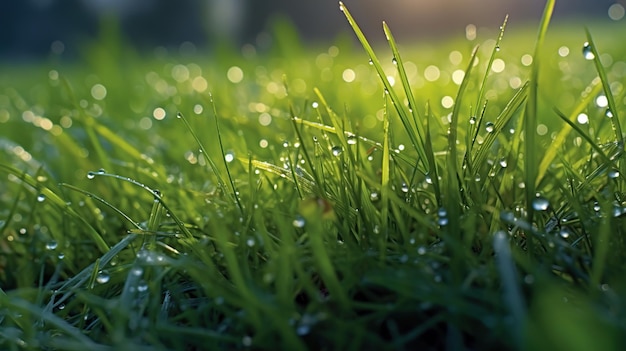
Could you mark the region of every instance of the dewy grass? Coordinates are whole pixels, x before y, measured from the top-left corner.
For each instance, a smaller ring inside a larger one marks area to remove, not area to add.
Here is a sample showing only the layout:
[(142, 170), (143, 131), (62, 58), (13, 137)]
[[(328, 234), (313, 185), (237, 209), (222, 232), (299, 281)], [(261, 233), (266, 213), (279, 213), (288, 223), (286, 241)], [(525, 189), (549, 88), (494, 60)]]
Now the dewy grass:
[(372, 46), (344, 4), (339, 4), (366, 55), (342, 38), (328, 48), (301, 48), (282, 22), (272, 35), (277, 48), (245, 47), (246, 61), (239, 53), (222, 50), (217, 61), (169, 54), (144, 61), (128, 51), (107, 22), (102, 38), (86, 49), (85, 62), (51, 68), (46, 64), (0, 74), (0, 349), (13, 350), (351, 349), (618, 350), (625, 344), (626, 297), (624, 225), (626, 202), (621, 121), (624, 111), (625, 48), (614, 44), (624, 27), (593, 28), (595, 38), (570, 24), (552, 37), (547, 25), (555, 1), (548, 1), (536, 40), (526, 31), (504, 33), (507, 19), (496, 33), (439, 44), (434, 50), (400, 43), (383, 21), (388, 49)]

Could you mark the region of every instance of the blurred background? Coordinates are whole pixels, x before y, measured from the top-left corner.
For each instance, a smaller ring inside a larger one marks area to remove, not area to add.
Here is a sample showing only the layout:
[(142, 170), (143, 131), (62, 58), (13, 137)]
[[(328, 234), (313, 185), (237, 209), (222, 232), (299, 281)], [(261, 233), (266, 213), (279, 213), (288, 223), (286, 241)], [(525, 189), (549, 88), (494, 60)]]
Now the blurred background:
[[(301, 37), (308, 41), (326, 41), (348, 31), (348, 26), (335, 0), (300, 1), (286, 0), (70, 0), (22, 0), (18, 1), (3, 1), (0, 5), (0, 60), (35, 60), (47, 57), (52, 53), (70, 58), (74, 56), (83, 44), (96, 36), (103, 18), (116, 21), (123, 37), (140, 51), (162, 47), (192, 50), (209, 48), (219, 40), (239, 44), (259, 42), (273, 19), (282, 17), (292, 23)], [(439, 37), (453, 35), (464, 36), (467, 25), (497, 27), (508, 12), (510, 26), (522, 25), (530, 21), (535, 24), (539, 21), (545, 1), (539, 0), (344, 0), (370, 40), (382, 39), (381, 20), (388, 21), (396, 37), (417, 40), (432, 40)], [(626, 0), (569, 0), (557, 2), (553, 21), (592, 20), (596, 19), (622, 21)]]

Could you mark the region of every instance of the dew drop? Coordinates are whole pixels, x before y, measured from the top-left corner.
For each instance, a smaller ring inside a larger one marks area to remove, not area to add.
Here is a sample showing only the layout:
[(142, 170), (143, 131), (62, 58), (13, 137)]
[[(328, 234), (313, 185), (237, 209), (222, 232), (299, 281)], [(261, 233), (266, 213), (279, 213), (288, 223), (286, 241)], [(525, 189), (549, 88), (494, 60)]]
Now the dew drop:
[(500, 159), (499, 163), (502, 168), (506, 168), (508, 165), (507, 160), (505, 158), (501, 158), (503, 159)]
[(469, 119), (469, 123), (473, 125), (476, 123), (476, 118), (475, 116), (471, 116)]
[(567, 239), (570, 235), (569, 231), (566, 229), (561, 229), (559, 233), (559, 234), (563, 239)]
[(379, 194), (377, 192), (373, 191), (370, 194), (370, 199), (373, 203), (374, 202), (379, 200)]
[(494, 123), (490, 122), (488, 122), (485, 124), (485, 128), (488, 133), (492, 133), (494, 131), (495, 127)]
[(426, 183), (429, 184), (433, 184), (433, 182), (432, 178), (428, 173), (425, 178)]
[(426, 247), (422, 246), (421, 246), (419, 248), (418, 246), (417, 252), (419, 255), (423, 255), (426, 254), (427, 250)]
[(348, 136), (347, 140), (347, 144), (351, 145), (355, 145), (357, 142), (357, 137), (355, 135), (351, 135), (349, 136)]
[(46, 198), (44, 194), (39, 194), (37, 197), (37, 201), (40, 202), (44, 202)]
[(583, 45), (582, 53), (583, 51), (583, 57), (587, 60), (593, 60), (595, 57), (591, 46), (589, 42), (585, 42)]
[(392, 63), (395, 65), (399, 64), (398, 63), (396, 58), (394, 56), (392, 59)]
[(140, 292), (146, 292), (148, 290), (148, 286), (147, 282), (142, 280), (137, 287), (137, 291)]
[(110, 276), (108, 272), (106, 271), (99, 271), (96, 277), (96, 282), (100, 284), (105, 284), (109, 282), (110, 280)]
[(402, 183), (401, 190), (402, 192), (407, 193), (408, 193), (410, 189), (409, 190), (409, 186), (405, 183)]
[(373, 61), (371, 58), (369, 61), (369, 65), (373, 65)]
[(225, 153), (224, 157), (226, 162), (229, 163), (233, 161), (235, 157), (235, 156), (234, 152), (230, 151), (229, 151)]
[(609, 109), (607, 108), (605, 112), (605, 116), (608, 118), (613, 118), (614, 116), (613, 112)]
[(305, 324), (297, 327), (296, 332), (299, 336), (303, 336), (309, 334), (310, 330), (311, 329), (309, 325)]
[(248, 238), (246, 241), (246, 245), (249, 247), (254, 247), (256, 243), (255, 242), (254, 238)]
[(63, 253), (59, 253), (57, 257), (59, 260), (63, 260), (65, 258), (65, 254)]
[(343, 151), (342, 147), (340, 146), (333, 146), (331, 149), (333, 156), (340, 156)]
[[(242, 339), (242, 345), (246, 347), (248, 347), (252, 345), (252, 338), (249, 336), (244, 336)], [(343, 12), (343, 6), (344, 5), (340, 6), (340, 8)]]
[(532, 202), (532, 206), (534, 210), (539, 211), (546, 211), (549, 207), (549, 201), (545, 198), (541, 196), (537, 196)]
[(614, 179), (618, 178), (620, 175), (620, 174), (619, 170), (615, 169), (611, 169), (610, 171), (609, 169), (608, 176), (609, 178)]
[(137, 267), (133, 267), (130, 271), (130, 274), (136, 277), (140, 277), (143, 273), (143, 268), (139, 266), (135, 266)]
[(46, 243), (45, 248), (48, 250), (55, 250), (58, 246), (58, 244), (56, 240), (51, 240)]
[(95, 177), (95, 173), (90, 171), (90, 172), (87, 173), (87, 178), (90, 179), (94, 179)]
[(292, 225), (297, 228), (302, 228), (305, 226), (306, 222), (304, 218), (300, 216), (298, 216), (292, 221)]
[(595, 212), (599, 212), (601, 209), (601, 207), (599, 203), (597, 202), (595, 202), (593, 208), (593, 209)]
[(319, 107), (319, 103), (314, 101), (315, 102), (312, 102), (311, 106), (313, 107), (311, 108), (317, 109)]

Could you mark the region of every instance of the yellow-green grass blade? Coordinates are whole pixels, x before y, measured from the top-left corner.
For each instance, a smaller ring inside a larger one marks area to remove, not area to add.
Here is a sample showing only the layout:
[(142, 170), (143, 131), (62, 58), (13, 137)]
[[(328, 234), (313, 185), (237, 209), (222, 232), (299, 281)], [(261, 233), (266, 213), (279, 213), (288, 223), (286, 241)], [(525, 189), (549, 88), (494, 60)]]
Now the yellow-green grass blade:
[[(571, 129), (565, 128), (561, 128), (557, 135), (545, 152), (538, 168), (536, 185), (539, 185), (545, 174), (548, 168), (556, 157), (561, 147), (566, 141)], [(602, 85), (598, 83), (594, 80), (584, 91), (590, 90), (588, 94), (580, 96), (580, 100), (568, 116), (567, 121), (574, 121), (580, 113), (582, 113), (602, 89)], [(571, 126), (572, 124), (565, 122)]]

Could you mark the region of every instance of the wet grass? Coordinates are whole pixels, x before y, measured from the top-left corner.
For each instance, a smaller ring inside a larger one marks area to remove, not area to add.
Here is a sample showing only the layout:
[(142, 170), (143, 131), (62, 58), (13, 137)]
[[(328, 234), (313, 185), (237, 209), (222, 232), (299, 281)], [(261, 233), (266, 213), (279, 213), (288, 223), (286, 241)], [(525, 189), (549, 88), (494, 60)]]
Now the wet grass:
[(346, 8), (341, 5), (359, 44), (342, 37), (329, 47), (305, 48), (283, 30), (274, 31), (272, 46), (257, 45), (206, 55), (184, 56), (160, 50), (146, 59), (107, 34), (85, 50), (80, 63), (59, 62), (2, 69), (0, 79), (0, 349), (12, 350), (352, 349), (475, 349), (562, 350), (617, 349), (625, 342), (624, 216), (626, 205), (621, 117), (624, 113), (625, 48), (619, 45), (619, 27), (604, 26), (599, 37), (581, 27), (559, 27), (551, 37), (548, 25), (553, 4), (549, 0), (536, 37), (531, 31), (507, 33), (505, 20), (501, 30), (444, 42), (435, 47), (405, 46), (393, 39), (393, 23), (382, 25), (390, 46), (371, 46)]

